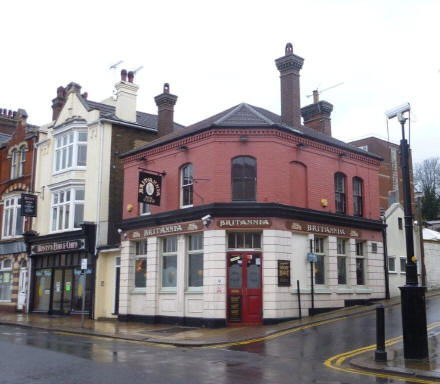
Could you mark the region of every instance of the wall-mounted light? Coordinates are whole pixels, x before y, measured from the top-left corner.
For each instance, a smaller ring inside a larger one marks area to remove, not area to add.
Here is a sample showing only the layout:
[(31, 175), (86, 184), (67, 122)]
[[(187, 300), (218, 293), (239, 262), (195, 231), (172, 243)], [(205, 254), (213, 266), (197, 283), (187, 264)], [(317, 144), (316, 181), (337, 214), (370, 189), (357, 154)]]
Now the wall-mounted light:
[(328, 200), (326, 198), (322, 198), (320, 202), (322, 207), (325, 208), (328, 206)]
[(145, 162), (147, 160), (145, 156), (143, 156), (137, 160), (140, 162)]
[(303, 149), (301, 148), (305, 147), (305, 144), (301, 142), (298, 142), (300, 143), (296, 143), (298, 144), (296, 145), (298, 149)]
[(343, 152), (339, 154), (339, 156), (341, 159), (347, 156), (347, 154)]
[(187, 151), (189, 149), (188, 146), (184, 145), (182, 145), (178, 147), (178, 150), (185, 151)]
[(247, 142), (249, 139), (250, 138), (246, 135), (241, 135), (239, 139), (241, 143), (242, 142)]
[(133, 210), (133, 205), (131, 204), (127, 204), (127, 207), (126, 208), (128, 212), (132, 212)]

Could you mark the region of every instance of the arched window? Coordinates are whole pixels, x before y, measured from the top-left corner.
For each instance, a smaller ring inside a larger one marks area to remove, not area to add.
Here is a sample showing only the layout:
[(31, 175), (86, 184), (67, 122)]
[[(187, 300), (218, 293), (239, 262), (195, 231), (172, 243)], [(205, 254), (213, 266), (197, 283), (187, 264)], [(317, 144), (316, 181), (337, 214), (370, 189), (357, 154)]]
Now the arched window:
[(344, 174), (337, 172), (339, 173), (336, 173), (334, 178), (335, 184), (335, 201), (336, 213), (345, 214), (346, 212), (346, 178)]
[(11, 169), (10, 178), (13, 179), (17, 177), (17, 163), (18, 153), (16, 149), (13, 149), (11, 153)]
[(185, 164), (181, 169), (181, 208), (190, 207), (193, 205), (193, 164)]
[(248, 156), (240, 156), (232, 159), (231, 169), (232, 197), (232, 201), (256, 201), (256, 192), (257, 168), (256, 159)]
[(353, 212), (354, 216), (363, 216), (363, 183), (362, 179), (358, 177), (354, 177), (353, 180), (353, 204), (354, 210)]
[(20, 161), (19, 165), (18, 176), (23, 176), (24, 172), (24, 167), (26, 159), (26, 147), (23, 145), (20, 149)]

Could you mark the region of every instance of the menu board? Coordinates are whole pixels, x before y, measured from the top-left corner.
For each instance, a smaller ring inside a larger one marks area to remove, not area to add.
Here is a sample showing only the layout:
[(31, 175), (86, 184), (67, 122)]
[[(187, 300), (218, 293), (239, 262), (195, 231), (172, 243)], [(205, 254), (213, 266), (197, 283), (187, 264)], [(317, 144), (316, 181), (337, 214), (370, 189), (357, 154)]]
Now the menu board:
[(229, 298), (229, 321), (232, 322), (241, 322), (241, 306), (242, 304), (241, 299), (241, 295), (231, 295)]
[(291, 286), (290, 265), (290, 260), (278, 260), (278, 286)]

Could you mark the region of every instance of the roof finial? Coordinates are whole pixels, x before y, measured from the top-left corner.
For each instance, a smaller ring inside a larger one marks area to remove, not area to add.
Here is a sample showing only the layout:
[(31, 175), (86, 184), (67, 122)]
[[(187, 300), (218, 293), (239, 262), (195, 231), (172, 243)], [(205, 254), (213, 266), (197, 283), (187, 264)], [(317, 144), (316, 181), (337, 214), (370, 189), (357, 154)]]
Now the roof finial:
[(163, 93), (167, 93), (168, 94), (170, 89), (169, 84), (170, 83), (164, 83), (163, 92)]
[(286, 56), (289, 55), (293, 54), (293, 47), (291, 43), (290, 42), (286, 44), (285, 50), (285, 54)]

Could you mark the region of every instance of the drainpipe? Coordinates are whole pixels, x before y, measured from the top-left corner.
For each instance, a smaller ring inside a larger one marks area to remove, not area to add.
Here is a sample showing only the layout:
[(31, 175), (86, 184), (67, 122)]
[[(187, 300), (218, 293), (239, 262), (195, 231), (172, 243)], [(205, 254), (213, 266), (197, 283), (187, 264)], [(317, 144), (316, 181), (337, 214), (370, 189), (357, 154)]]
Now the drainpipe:
[[(100, 139), (99, 158), (98, 173), (98, 177), (97, 200), (97, 210), (96, 225), (95, 248), (94, 252), (96, 257), (97, 253), (97, 249), (99, 242), (100, 238), (99, 233), (100, 235), (100, 222), (101, 200), (101, 195), (102, 173), (103, 151), (103, 125), (101, 120), (98, 121)], [(95, 268), (96, 270), (96, 263)]]

